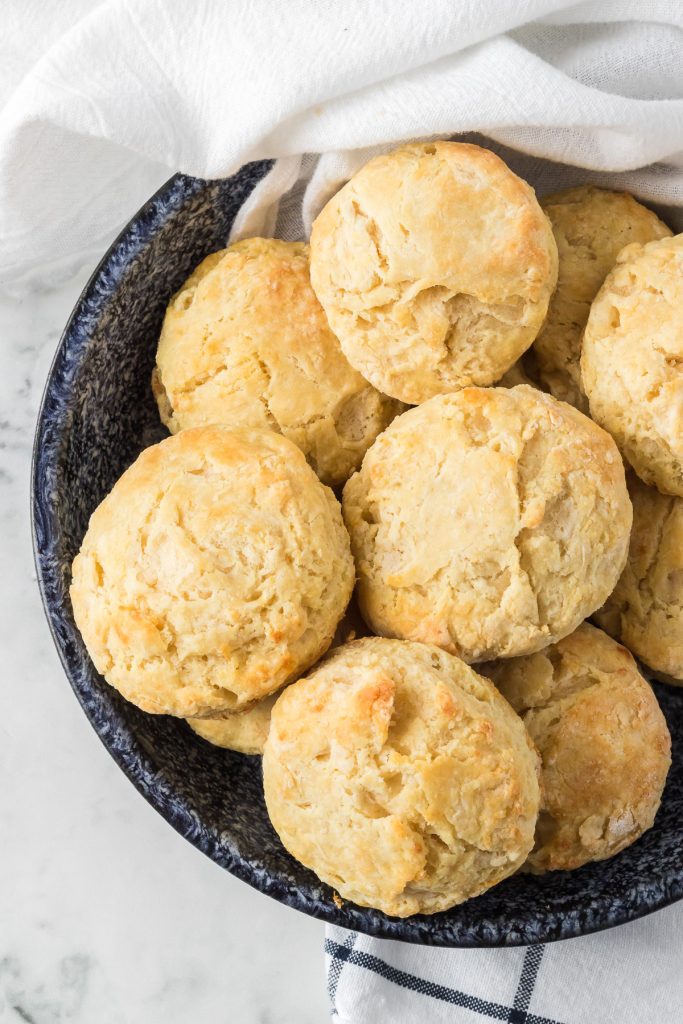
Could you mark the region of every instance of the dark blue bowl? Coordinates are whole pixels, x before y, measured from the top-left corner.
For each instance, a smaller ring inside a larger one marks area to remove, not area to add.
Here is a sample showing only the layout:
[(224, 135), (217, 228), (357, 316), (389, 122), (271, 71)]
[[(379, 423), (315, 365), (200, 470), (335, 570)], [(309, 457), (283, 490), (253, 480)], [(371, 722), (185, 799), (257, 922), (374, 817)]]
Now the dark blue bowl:
[(271, 164), (264, 162), (247, 165), (230, 180), (210, 182), (174, 176), (141, 210), (109, 250), (86, 287), (66, 327), (50, 372), (39, 416), (34, 453), (32, 507), (36, 567), (45, 609), (64, 669), (82, 707), (107, 749), (137, 788), (177, 831), (226, 869), (268, 895), (296, 909), (341, 926), (384, 937), (444, 946), (520, 945), (575, 936), (631, 921), (683, 896), (683, 691), (657, 687), (674, 739), (674, 762), (656, 825), (640, 841), (614, 859), (570, 873), (513, 877), (484, 895), (444, 914), (400, 920), (347, 903), (340, 909), (332, 902), (332, 891), (285, 852), (269, 822), (262, 794), (260, 760), (213, 748), (193, 734), (184, 722), (168, 717), (146, 715), (113, 691), (94, 670), (74, 622), (68, 592), (71, 562), (80, 545), (90, 514), (142, 448), (164, 437), (150, 390), (150, 375), (165, 305), (196, 264), (207, 254), (224, 246), (237, 210)]

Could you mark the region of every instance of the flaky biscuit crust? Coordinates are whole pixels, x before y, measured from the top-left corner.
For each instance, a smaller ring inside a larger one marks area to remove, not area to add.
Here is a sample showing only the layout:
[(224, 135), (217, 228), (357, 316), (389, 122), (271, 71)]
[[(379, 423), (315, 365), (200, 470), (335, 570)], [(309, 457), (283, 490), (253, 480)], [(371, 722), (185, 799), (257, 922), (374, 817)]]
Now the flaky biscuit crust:
[(193, 717), (240, 710), (296, 677), (327, 650), (353, 589), (354, 569), (339, 506), (332, 492), (321, 484), (294, 443), (271, 431), (230, 429), (215, 426), (184, 431), (144, 451), (94, 512), (73, 569), (71, 596), (75, 618), (95, 666), (122, 695), (148, 712)]
[(653, 824), (671, 761), (671, 744), (667, 725), (651, 687), (641, 675), (630, 653), (600, 630), (586, 623), (559, 643), (533, 655), (488, 666), (486, 671), (520, 715), (542, 758), (542, 805), (534, 848), (525, 867), (534, 872), (575, 869), (588, 862), (611, 857), (629, 845)]
[(491, 684), (459, 660), (431, 646), (371, 638), (339, 647), (306, 678), (289, 687), (276, 701), (263, 759), (265, 797), (271, 819), (286, 848), (345, 898), (399, 917), (443, 910), (482, 892), (511, 874), (524, 860), (532, 845), (539, 803), (538, 758), (518, 717)]
[(644, 662), (653, 673), (665, 681), (677, 685), (683, 685), (683, 499), (661, 493), (643, 483), (633, 474), (629, 474), (628, 485), (633, 507), (633, 524), (627, 563), (615, 589), (595, 618), (600, 625)]
[(633, 242), (644, 243), (672, 235), (671, 231), (656, 215), (628, 194), (585, 185), (544, 197), (539, 202), (550, 220), (558, 250), (559, 262), (557, 287), (550, 301), (546, 321), (528, 354), (528, 368), (544, 389), (588, 415), (588, 401), (583, 391), (580, 369), (581, 341), (591, 304), (622, 249)]
[(611, 436), (573, 408), (525, 385), (509, 389), (469, 389), (436, 398), (400, 416), (379, 438), (343, 491), (343, 510), (356, 562), (360, 609), (376, 634), (436, 644), (470, 662), (534, 652), (568, 633), (604, 602), (616, 583), (625, 562), (632, 516), (621, 459)]
[(262, 427), (279, 431), (298, 445), (322, 480), (332, 486), (340, 484), (358, 467), (367, 448), (401, 408), (400, 403), (379, 393), (348, 363), (311, 287), (307, 244), (253, 237), (207, 257), (172, 299), (166, 313), (158, 347), (153, 386), (162, 419), (171, 431), (220, 422), (235, 427)]
[(592, 417), (612, 434), (625, 457), (642, 480), (663, 492), (683, 496), (683, 234), (642, 245), (635, 244), (623, 250), (592, 305), (584, 335), (581, 363), (583, 384), (589, 399)]
[(550, 226), (530, 186), (517, 177), (494, 153), (473, 145), (450, 142), (408, 145), (372, 160), (333, 197), (314, 222), (311, 237), (311, 281), (349, 361), (379, 390), (411, 404), (472, 384), (485, 385), (497, 381), (531, 343), (542, 325), (557, 275), (557, 251)]

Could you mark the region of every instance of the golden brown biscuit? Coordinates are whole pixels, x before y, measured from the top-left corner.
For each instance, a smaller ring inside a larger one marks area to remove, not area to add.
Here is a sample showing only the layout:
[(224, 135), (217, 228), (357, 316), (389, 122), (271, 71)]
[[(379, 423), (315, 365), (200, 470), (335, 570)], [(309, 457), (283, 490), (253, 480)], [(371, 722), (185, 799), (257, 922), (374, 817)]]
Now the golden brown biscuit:
[(488, 666), (486, 671), (522, 718), (542, 758), (542, 805), (534, 848), (525, 867), (534, 872), (575, 869), (586, 863), (611, 857), (629, 845), (653, 824), (671, 760), (669, 730), (651, 687), (640, 674), (631, 654), (601, 631), (585, 623), (557, 644), (533, 655)]
[(662, 492), (683, 496), (683, 234), (642, 245), (635, 244), (624, 249), (593, 303), (585, 330), (581, 362), (583, 384), (589, 399), (591, 416), (612, 434), (624, 456), (644, 482), (655, 486)]
[[(247, 754), (259, 755), (263, 753), (263, 747), (268, 733), (272, 708), (279, 695), (279, 692), (257, 702), (241, 713), (221, 715), (213, 718), (187, 719), (188, 723), (197, 734), (213, 744)], [(369, 634), (353, 596), (344, 615), (339, 623), (331, 644), (333, 648)]]
[(188, 724), (200, 737), (214, 745), (249, 755), (261, 755), (268, 734), (272, 709), (279, 694), (273, 694), (254, 704), (243, 712), (214, 718), (195, 719), (187, 719)]
[(627, 194), (586, 185), (544, 197), (540, 204), (551, 221), (559, 256), (558, 287), (551, 298), (546, 321), (531, 350), (522, 358), (534, 365), (526, 368), (545, 390), (588, 414), (588, 402), (582, 388), (580, 372), (581, 338), (592, 303), (608, 272), (613, 268), (620, 250), (632, 242), (644, 243), (673, 234), (669, 228), (652, 212)]
[(621, 459), (610, 436), (573, 408), (525, 385), (509, 389), (469, 389), (433, 399), (397, 418), (368, 451), (360, 471), (345, 484), (342, 509), (350, 535), (359, 579), (358, 594), (362, 614), (377, 634), (436, 644), (470, 662), (534, 652), (574, 630), (581, 620), (599, 607), (613, 588), (625, 563), (632, 514)]
[(310, 285), (308, 245), (253, 237), (206, 258), (172, 299), (167, 310), (158, 347), (153, 386), (163, 422), (173, 431), (212, 423), (276, 429), (298, 445), (323, 481), (333, 486), (342, 483), (358, 467), (367, 448), (401, 408), (400, 403), (379, 393), (347, 362)]
[(627, 564), (615, 589), (603, 607), (594, 617), (603, 628), (627, 647), (661, 679), (677, 685), (683, 685), (683, 499), (661, 493), (645, 485), (633, 474), (629, 474), (628, 484), (633, 507), (633, 525)]
[(93, 514), (79, 554), (74, 561), (71, 594), (75, 618), (95, 666), (122, 695), (148, 712), (194, 717), (242, 709), (279, 688), (317, 660), (328, 647), (353, 590), (354, 570), (339, 505), (331, 491), (320, 483), (297, 447), (277, 433), (261, 430), (233, 430), (216, 426), (184, 431), (142, 452)]
[(557, 277), (557, 251), (550, 227), (530, 186), (517, 177), (495, 154), (477, 146), (453, 142), (408, 145), (370, 161), (332, 198), (315, 221), (311, 236), (311, 281), (349, 361), (378, 389), (411, 404), (472, 384), (485, 385), (497, 381), (531, 343), (541, 327)]
[(265, 797), (271, 821), (289, 851), (347, 899), (400, 917), (443, 910), (491, 888), (521, 865), (532, 846), (539, 803), (538, 758), (518, 717), (490, 684), (457, 659), (431, 646), (371, 638), (339, 647), (306, 678), (289, 687), (276, 701), (263, 759)]

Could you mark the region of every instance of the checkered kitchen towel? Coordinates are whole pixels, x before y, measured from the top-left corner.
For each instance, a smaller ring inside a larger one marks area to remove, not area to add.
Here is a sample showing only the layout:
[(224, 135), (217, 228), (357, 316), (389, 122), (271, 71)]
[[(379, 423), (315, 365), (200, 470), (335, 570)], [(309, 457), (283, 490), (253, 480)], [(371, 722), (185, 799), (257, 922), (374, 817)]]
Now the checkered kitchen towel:
[(404, 943), (375, 939), (328, 925), (325, 942), (327, 978), (333, 1020), (345, 1024), (479, 1024), (498, 1020), (512, 1024), (678, 1024), (683, 1021), (683, 909), (678, 905), (607, 932), (556, 943), (508, 949), (459, 950), (433, 949)]

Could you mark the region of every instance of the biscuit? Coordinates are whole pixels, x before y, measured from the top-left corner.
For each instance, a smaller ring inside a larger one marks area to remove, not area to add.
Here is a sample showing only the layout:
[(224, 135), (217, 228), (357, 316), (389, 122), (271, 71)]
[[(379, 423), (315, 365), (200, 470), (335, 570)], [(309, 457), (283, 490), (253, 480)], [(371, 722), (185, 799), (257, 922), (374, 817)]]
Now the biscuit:
[(578, 411), (535, 389), (523, 385), (513, 388), (470, 388), (433, 399), (397, 418), (368, 451), (360, 471), (347, 482), (343, 495), (343, 510), (356, 562), (360, 610), (376, 634), (435, 644), (469, 662), (530, 653), (566, 635), (602, 604), (616, 584), (625, 563), (632, 515), (620, 456), (610, 436)]
[(531, 343), (541, 327), (557, 277), (557, 251), (550, 226), (530, 186), (515, 175), (495, 154), (477, 146), (453, 142), (408, 145), (370, 161), (330, 200), (314, 223), (311, 236), (311, 281), (349, 361), (378, 389), (411, 405), (471, 384), (486, 385), (498, 380)]
[(641, 482), (635, 475), (629, 474), (628, 484), (633, 507), (633, 526), (627, 563), (614, 591), (594, 618), (609, 633), (622, 643), (660, 678), (674, 684), (683, 685), (683, 499), (661, 493)]
[[(214, 718), (187, 719), (189, 725), (200, 736), (213, 744), (247, 754), (259, 755), (263, 753), (263, 748), (270, 724), (271, 711), (279, 694), (274, 694), (257, 702), (241, 713), (221, 715)], [(336, 647), (368, 634), (367, 628), (359, 613), (356, 602), (352, 597), (344, 615), (340, 621), (330, 647)]]
[(307, 677), (287, 688), (275, 703), (263, 761), (265, 798), (271, 820), (287, 850), (346, 899), (401, 917), (444, 910), (488, 889), (519, 868), (532, 846), (539, 805), (538, 758), (519, 719), (492, 685), (459, 660), (434, 647), (370, 637), (338, 648)]
[(582, 378), (593, 418), (612, 434), (624, 456), (645, 483), (656, 486), (661, 492), (683, 496), (683, 234), (642, 245), (635, 244), (624, 248), (593, 303), (585, 330), (581, 361)]
[(542, 798), (535, 845), (525, 867), (534, 872), (575, 869), (588, 862), (609, 858), (628, 846), (653, 824), (671, 761), (671, 745), (667, 725), (651, 687), (640, 674), (631, 654), (600, 630), (585, 623), (559, 643), (531, 656), (498, 663), (485, 669), (521, 717), (542, 759)]
[(548, 392), (588, 414), (588, 402), (582, 388), (580, 370), (581, 338), (591, 305), (608, 272), (612, 270), (621, 249), (633, 242), (644, 243), (673, 234), (669, 228), (652, 212), (627, 194), (585, 185), (545, 197), (540, 202), (552, 225), (559, 256), (558, 286), (550, 301), (546, 322), (524, 359), (528, 373)]
[(376, 391), (346, 360), (310, 285), (307, 245), (253, 237), (206, 258), (172, 299), (166, 313), (157, 352), (153, 386), (163, 422), (173, 431), (212, 423), (274, 429), (298, 445), (322, 480), (332, 486), (340, 484), (358, 467), (367, 448), (401, 408), (400, 404)]
[(214, 718), (194, 719), (187, 719), (188, 724), (200, 737), (216, 746), (249, 755), (262, 755), (270, 725), (271, 711), (279, 694), (273, 694), (254, 704), (243, 712)]
[(271, 431), (214, 426), (184, 431), (144, 451), (94, 512), (73, 569), (71, 596), (75, 618), (96, 669), (126, 698), (147, 712), (193, 717), (239, 711), (297, 677), (326, 651), (351, 595), (355, 574), (338, 502), (331, 491), (321, 484), (295, 444)]

